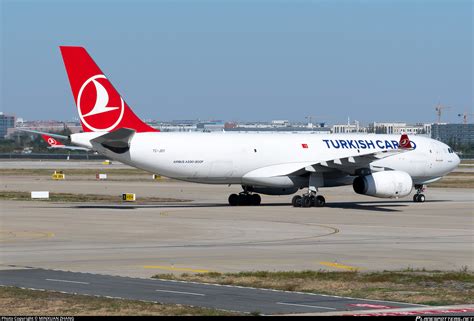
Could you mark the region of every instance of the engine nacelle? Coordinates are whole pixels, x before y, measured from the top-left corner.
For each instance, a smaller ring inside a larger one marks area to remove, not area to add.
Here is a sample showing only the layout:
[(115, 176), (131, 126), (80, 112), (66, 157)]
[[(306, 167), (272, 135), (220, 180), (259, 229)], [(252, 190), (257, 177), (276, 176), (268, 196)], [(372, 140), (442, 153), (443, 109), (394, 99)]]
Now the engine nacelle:
[(290, 195), (295, 193), (298, 189), (297, 187), (280, 188), (276, 187), (266, 187), (250, 186), (246, 186), (247, 191), (268, 195)]
[(367, 195), (382, 198), (395, 198), (407, 196), (412, 191), (413, 183), (411, 176), (407, 173), (402, 171), (383, 171), (381, 172), (376, 172), (370, 175), (356, 177), (353, 182), (354, 191), (359, 194)]

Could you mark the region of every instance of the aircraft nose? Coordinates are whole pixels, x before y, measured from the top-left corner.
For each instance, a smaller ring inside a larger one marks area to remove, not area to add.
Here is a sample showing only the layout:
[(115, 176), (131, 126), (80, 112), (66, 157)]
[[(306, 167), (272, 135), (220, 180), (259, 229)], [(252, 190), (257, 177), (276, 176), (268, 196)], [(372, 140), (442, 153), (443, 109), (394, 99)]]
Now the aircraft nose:
[(454, 154), (455, 160), (454, 162), (456, 167), (460, 164), (461, 161), (459, 157), (455, 152)]

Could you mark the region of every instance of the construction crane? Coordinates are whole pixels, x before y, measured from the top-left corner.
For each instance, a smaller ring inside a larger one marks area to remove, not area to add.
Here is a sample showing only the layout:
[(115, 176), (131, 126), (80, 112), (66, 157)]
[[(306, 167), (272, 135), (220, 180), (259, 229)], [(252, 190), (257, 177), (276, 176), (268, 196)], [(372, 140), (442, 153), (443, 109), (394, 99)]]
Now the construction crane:
[(468, 123), (468, 116), (473, 116), (474, 114), (474, 113), (467, 113), (466, 111), (462, 114), (458, 114), (458, 117), (463, 117), (463, 123), (466, 124)]
[(452, 107), (442, 105), (438, 103), (438, 104), (435, 108), (436, 114), (437, 112), (438, 119), (437, 123), (440, 124), (441, 120), (442, 111), (445, 109), (448, 109)]

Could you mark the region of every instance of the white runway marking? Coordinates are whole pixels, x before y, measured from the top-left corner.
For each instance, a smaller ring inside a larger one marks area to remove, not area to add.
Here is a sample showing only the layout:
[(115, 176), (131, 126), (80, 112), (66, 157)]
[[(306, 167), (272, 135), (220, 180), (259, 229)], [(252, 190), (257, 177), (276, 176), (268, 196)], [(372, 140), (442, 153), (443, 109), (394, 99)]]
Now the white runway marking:
[(68, 280), (52, 279), (46, 279), (46, 281), (61, 282), (69, 283), (84, 284), (91, 284), (88, 282), (74, 281)]
[(298, 304), (286, 303), (282, 302), (278, 302), (276, 303), (281, 305), (298, 306), (303, 307), (318, 308), (332, 310), (337, 310), (334, 308), (325, 307), (319, 306), (310, 305)]
[(161, 292), (171, 293), (178, 294), (190, 295), (199, 296), (205, 296), (205, 294), (196, 293), (186, 292), (175, 291), (167, 290), (156, 290), (154, 291)]

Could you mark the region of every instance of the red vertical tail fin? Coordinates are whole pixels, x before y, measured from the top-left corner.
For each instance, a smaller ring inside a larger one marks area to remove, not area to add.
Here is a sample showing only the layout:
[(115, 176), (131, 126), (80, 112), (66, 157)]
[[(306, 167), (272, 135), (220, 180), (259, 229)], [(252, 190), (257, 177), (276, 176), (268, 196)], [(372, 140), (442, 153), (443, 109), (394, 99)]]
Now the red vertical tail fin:
[(145, 132), (158, 131), (148, 125), (138, 118), (116, 90), (84, 48), (80, 47), (61, 46), (60, 48), (72, 91), (76, 104), (80, 119), (84, 132), (99, 131), (110, 132), (122, 128), (127, 128), (135, 130), (137, 132)]

